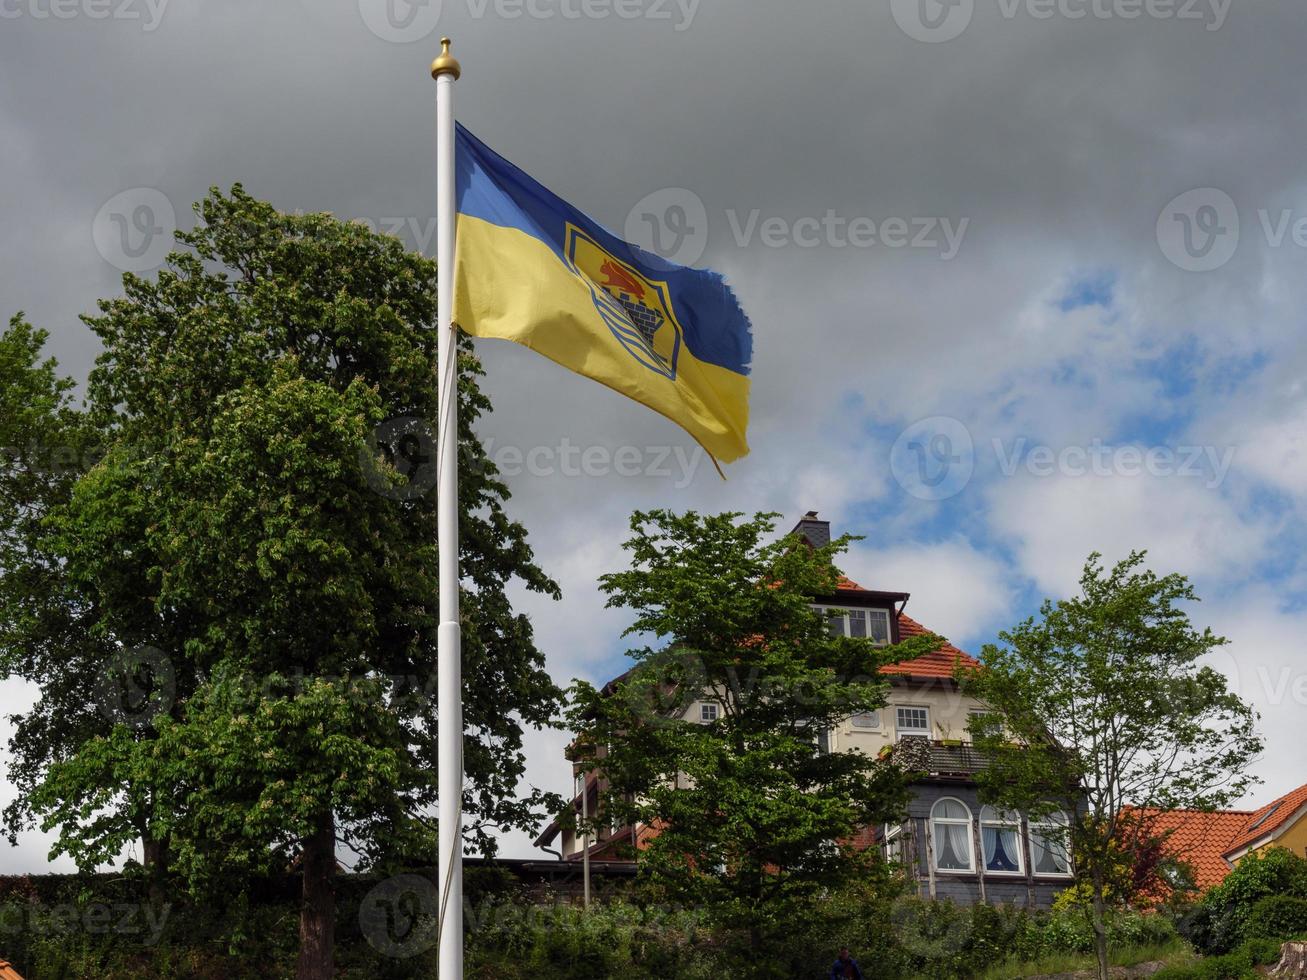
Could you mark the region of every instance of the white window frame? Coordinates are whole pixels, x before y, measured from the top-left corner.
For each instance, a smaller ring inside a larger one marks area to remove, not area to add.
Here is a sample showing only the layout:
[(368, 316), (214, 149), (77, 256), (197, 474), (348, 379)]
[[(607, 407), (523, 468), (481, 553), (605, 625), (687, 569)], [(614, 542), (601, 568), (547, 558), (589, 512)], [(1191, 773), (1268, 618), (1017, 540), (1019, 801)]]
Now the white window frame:
[(883, 854), (887, 864), (905, 864), (905, 847), (906, 837), (903, 832), (903, 824), (885, 824), (883, 831)]
[[(906, 734), (913, 735), (924, 735), (929, 738), (933, 731), (931, 724), (930, 707), (926, 705), (914, 704), (893, 704), (896, 737)], [(899, 711), (904, 710), (918, 710), (925, 713), (925, 728), (903, 729), (900, 724)]]
[[(1038, 819), (1028, 820), (1029, 841), (1031, 850), (1032, 874), (1037, 877), (1068, 879), (1074, 877), (1074, 869), (1071, 857), (1070, 840), (1070, 817), (1064, 813), (1054, 813)], [(1052, 829), (1061, 832), (1063, 839), (1063, 850), (1068, 870), (1064, 872), (1048, 872), (1037, 870), (1035, 852), (1037, 834), (1041, 839), (1048, 835), (1042, 832)]]
[[(890, 646), (892, 642), (892, 617), (889, 609), (878, 607), (849, 607), (834, 605), (822, 605), (816, 607), (830, 618), (835, 618), (833, 614), (840, 614), (843, 622), (843, 634), (846, 638), (851, 636), (850, 619), (850, 610), (854, 609), (868, 614), (868, 640), (878, 647)], [(871, 614), (883, 616), (884, 620), (886, 640), (882, 642), (872, 639), (870, 619)]]
[[(936, 874), (975, 875), (977, 867), (973, 831), (973, 813), (963, 800), (951, 797), (942, 797), (933, 803), (929, 817), (932, 842), (932, 861)], [(937, 829), (939, 824), (951, 826), (962, 826), (966, 828), (965, 838), (969, 867), (961, 869), (940, 867), (939, 860), (941, 851)], [(936, 810), (945, 802), (957, 803), (967, 814), (965, 818), (942, 817), (936, 815)]]
[(836, 751), (836, 747), (835, 730), (831, 728), (823, 728), (816, 730), (814, 736), (814, 742), (819, 752), (824, 755), (829, 755)]
[(699, 704), (699, 721), (706, 724), (717, 721), (720, 717), (720, 707), (715, 703), (707, 702)]
[[(1006, 876), (1013, 877), (1024, 876), (1024, 838), (1020, 813), (1001, 811), (989, 804), (981, 806), (979, 818), (980, 842), (980, 860), (983, 873), (988, 876)], [(986, 827), (1015, 832), (1016, 850), (1015, 860), (1017, 865), (1016, 870), (1011, 871), (991, 870), (988, 866), (988, 859), (985, 853), (985, 831)]]

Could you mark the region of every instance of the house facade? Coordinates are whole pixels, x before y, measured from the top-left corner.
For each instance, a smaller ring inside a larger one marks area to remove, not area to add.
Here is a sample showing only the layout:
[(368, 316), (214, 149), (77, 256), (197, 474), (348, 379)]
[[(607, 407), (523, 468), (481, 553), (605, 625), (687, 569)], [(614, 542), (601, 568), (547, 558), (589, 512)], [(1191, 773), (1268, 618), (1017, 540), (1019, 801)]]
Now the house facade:
[[(889, 859), (902, 864), (904, 873), (922, 897), (950, 898), (965, 904), (1002, 901), (1043, 908), (1071, 881), (1064, 821), (1031, 822), (1021, 815), (1001, 813), (979, 803), (975, 778), (984, 761), (969, 743), (968, 722), (985, 706), (961, 692), (953, 676), (957, 665), (975, 666), (978, 661), (946, 641), (935, 650), (914, 660), (881, 668), (891, 686), (885, 707), (849, 717), (821, 736), (820, 745), (827, 752), (860, 752), (875, 757), (888, 750), (896, 753), (907, 769), (923, 774), (913, 784), (910, 804), (900, 823), (865, 828), (855, 841), (861, 846), (879, 848)], [(887, 646), (932, 632), (906, 614), (909, 593), (866, 588), (843, 577), (835, 595), (814, 597), (814, 606), (828, 611), (832, 630)], [(657, 830), (653, 827), (608, 825), (586, 842), (556, 819), (535, 842), (566, 860), (581, 860), (588, 846), (590, 860), (632, 861)], [(579, 763), (573, 767), (577, 790), (572, 806), (578, 816), (596, 814), (605, 788), (601, 767), (585, 776)], [(831, 541), (830, 525), (811, 511), (795, 526), (795, 533), (816, 548)], [(721, 710), (708, 691), (686, 708), (682, 717), (694, 723), (713, 724)], [(625, 674), (606, 686), (609, 692), (625, 678)]]

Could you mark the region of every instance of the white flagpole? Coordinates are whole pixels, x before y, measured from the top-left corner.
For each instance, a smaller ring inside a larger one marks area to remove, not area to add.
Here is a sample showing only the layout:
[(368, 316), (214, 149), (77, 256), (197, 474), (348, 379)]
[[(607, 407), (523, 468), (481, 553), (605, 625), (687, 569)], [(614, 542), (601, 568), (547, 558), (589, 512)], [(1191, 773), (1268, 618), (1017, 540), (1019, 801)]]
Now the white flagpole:
[(452, 299), (455, 246), (455, 163), (454, 84), (461, 74), (460, 64), (450, 55), (450, 39), (442, 38), (442, 53), (431, 65), (437, 93), (438, 349), (438, 540), (439, 562), (438, 696), (439, 893), (440, 899), (438, 965), (438, 980), (463, 980), (462, 792), (464, 779), (462, 747), (463, 732), (459, 595), (458, 507), (457, 340), (452, 317)]

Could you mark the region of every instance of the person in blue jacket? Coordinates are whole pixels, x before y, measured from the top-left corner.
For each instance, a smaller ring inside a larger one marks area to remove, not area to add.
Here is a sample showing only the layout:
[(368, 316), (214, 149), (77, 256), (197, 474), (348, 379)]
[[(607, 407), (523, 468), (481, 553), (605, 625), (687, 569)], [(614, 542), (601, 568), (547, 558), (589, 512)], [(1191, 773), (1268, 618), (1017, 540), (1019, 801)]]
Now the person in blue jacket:
[(864, 980), (863, 976), (856, 961), (851, 957), (848, 947), (842, 947), (829, 975), (830, 980), (845, 980), (850, 977), (854, 980)]

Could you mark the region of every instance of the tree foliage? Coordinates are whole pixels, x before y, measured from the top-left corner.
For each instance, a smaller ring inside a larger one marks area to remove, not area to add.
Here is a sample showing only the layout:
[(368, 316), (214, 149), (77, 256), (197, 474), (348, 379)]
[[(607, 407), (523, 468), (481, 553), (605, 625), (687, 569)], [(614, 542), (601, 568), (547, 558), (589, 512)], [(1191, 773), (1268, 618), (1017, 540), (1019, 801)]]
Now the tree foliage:
[[(31, 423), (45, 441), (87, 426), (100, 452), (72, 481), (40, 492), (38, 518), (5, 532), (3, 666), (38, 685), (42, 699), (19, 723), (13, 743), (21, 802), (9, 810), (10, 829), (34, 817), (59, 834), (54, 848), (94, 867), (141, 839), (195, 887), (238, 887), (243, 874), (284, 869), (313, 842), (333, 853), (337, 839), (367, 867), (435, 855), (434, 831), (425, 819), (437, 800), (435, 687), (437, 571), (433, 433), (437, 407), (434, 264), (390, 238), (324, 214), (284, 215), (236, 187), (197, 204), (198, 223), (154, 280), (124, 276), (124, 293), (86, 321), (105, 346), (88, 383), (88, 408), (63, 426), (67, 385), (34, 361), (40, 339), (18, 323), (2, 348), (20, 350), (18, 371), (46, 399)], [(524, 529), (504, 513), (508, 493), (471, 429), (490, 405), (477, 386), (480, 367), (465, 342), (459, 357), (462, 610), (469, 838), (484, 851), (493, 852), (495, 827), (534, 827), (546, 796), (520, 793), (523, 728), (546, 724), (558, 713), (561, 694), (547, 676), (527, 618), (513, 611), (507, 592), (514, 583), (556, 597), (559, 589), (535, 563)], [(34, 477), (6, 472), (3, 493), (24, 493)]]
[[(925, 638), (882, 650), (869, 641), (835, 636), (813, 600), (835, 595), (839, 574), (833, 562), (850, 538), (813, 550), (794, 537), (774, 538), (774, 514), (681, 515), (654, 510), (632, 516), (629, 569), (602, 576), (609, 607), (631, 609), (635, 619), (625, 633), (649, 642), (629, 652), (636, 665), (620, 682), (602, 690), (578, 682), (572, 717), (580, 745), (592, 747), (591, 765), (608, 784), (599, 824), (610, 818), (659, 829), (640, 856), (641, 873), (667, 896), (710, 908), (717, 922), (750, 930), (758, 942), (775, 931), (816, 895), (858, 876), (868, 858), (850, 844), (857, 830), (898, 816), (906, 801), (905, 774), (860, 752), (827, 752), (818, 745), (823, 733), (851, 715), (885, 705), (887, 685), (879, 666), (926, 653), (939, 639)], [(703, 725), (685, 710), (701, 699), (719, 705), (718, 719)]]
[(1145, 553), (1137, 552), (1107, 570), (1093, 554), (1083, 568), (1078, 596), (1042, 604), (1040, 620), (1032, 618), (1000, 636), (1004, 644), (984, 647), (980, 668), (961, 677), (965, 690), (987, 704), (993, 712), (972, 723), (972, 735), (991, 762), (980, 778), (987, 799), (1037, 815), (1059, 811), (1078, 815), (1069, 828), (1077, 874), (1088, 883), (1101, 956), (1106, 957), (1102, 915), (1108, 896), (1131, 894), (1143, 854), (1157, 845), (1142, 814), (1155, 809), (1214, 809), (1241, 797), (1254, 778), (1245, 771), (1262, 746), (1255, 732), (1255, 714), (1201, 657), (1226, 642), (1208, 629), (1195, 629), (1184, 607), (1197, 599), (1189, 582), (1179, 574), (1160, 576), (1144, 567)]

